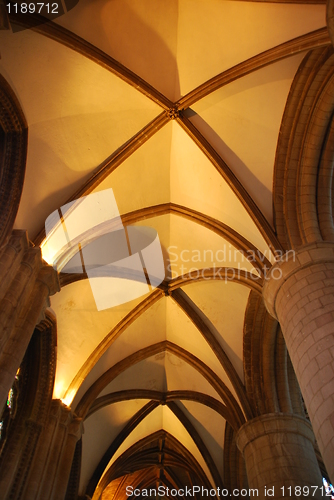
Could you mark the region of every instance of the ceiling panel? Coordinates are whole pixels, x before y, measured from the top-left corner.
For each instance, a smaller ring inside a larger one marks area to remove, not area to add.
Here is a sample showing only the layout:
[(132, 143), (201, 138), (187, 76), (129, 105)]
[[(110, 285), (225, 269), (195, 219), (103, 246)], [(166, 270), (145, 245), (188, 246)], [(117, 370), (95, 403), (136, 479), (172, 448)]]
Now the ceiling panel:
[(223, 457), (224, 451), (225, 427), (226, 421), (216, 412), (210, 408), (204, 407), (200, 403), (189, 401), (180, 401), (178, 404), (197, 431), (202, 439), (215, 462), (215, 464), (222, 478), (224, 477), (224, 462)]
[[(112, 0), (93, 0), (80, 0), (79, 4), (65, 16), (58, 18), (57, 22), (92, 43), (140, 76), (172, 100), (176, 100), (179, 96), (178, 69), (176, 61), (178, 16), (178, 2), (174, 0), (159, 0), (158, 4), (148, 0)], [(94, 17), (94, 23), (90, 22)]]
[(161, 112), (159, 107), (133, 88), (94, 62), (54, 41), (27, 29), (12, 36), (1, 33), (1, 51), (0, 70), (18, 95), (29, 126), (29, 140), (27, 164), (24, 188), (15, 227), (28, 228), (31, 240), (43, 226), (47, 216), (62, 205), (79, 188), (95, 169), (119, 147), (134, 135), (151, 120)]
[(270, 251), (259, 230), (239, 199), (209, 160), (194, 142), (178, 124), (173, 123), (173, 129), (171, 159), (171, 201), (186, 206), (223, 222), (236, 231), (258, 248), (263, 253), (269, 255)]
[(286, 41), (326, 25), (324, 5), (301, 5), (282, 3), (226, 1), (216, 0), (205, 2), (198, 0), (179, 0), (179, 20), (177, 60), (179, 69), (181, 94), (184, 95), (209, 79), (229, 68), (257, 54)]
[(76, 374), (91, 353), (109, 332), (142, 298), (137, 299), (109, 310), (97, 311), (95, 301), (88, 280), (84, 280), (67, 286), (59, 293), (53, 296), (51, 304), (57, 316), (57, 365), (54, 397), (63, 398), (66, 390)]
[(233, 171), (252, 197), (271, 224), (273, 223), (272, 208), (272, 191), (274, 162), (279, 131), (286, 100), (294, 76), (305, 52), (266, 67), (227, 85), (191, 106), (196, 114), (191, 115), (190, 119)]
[(82, 442), (82, 464), (80, 478), (80, 491), (84, 492), (88, 482), (99, 463), (103, 455), (107, 450), (113, 441), (121, 431), (134, 414), (140, 410), (149, 400), (133, 400), (131, 401), (117, 403), (107, 406), (96, 412), (86, 419), (84, 423), (84, 432)]
[(111, 464), (129, 448), (138, 441), (159, 430), (164, 429), (177, 439), (194, 457), (202, 468), (213, 486), (214, 484), (211, 474), (205, 462), (193, 440), (185, 428), (167, 406), (160, 406), (154, 410), (137, 426), (119, 448), (111, 461), (110, 461), (106, 470), (110, 467)]
[(213, 331), (217, 339), (232, 362), (241, 380), (243, 380), (243, 329), (245, 310), (250, 292), (248, 288), (235, 283), (226, 283), (219, 281), (209, 281), (201, 283), (193, 283), (185, 288), (185, 291), (191, 299), (204, 313), (208, 318), (214, 327)]

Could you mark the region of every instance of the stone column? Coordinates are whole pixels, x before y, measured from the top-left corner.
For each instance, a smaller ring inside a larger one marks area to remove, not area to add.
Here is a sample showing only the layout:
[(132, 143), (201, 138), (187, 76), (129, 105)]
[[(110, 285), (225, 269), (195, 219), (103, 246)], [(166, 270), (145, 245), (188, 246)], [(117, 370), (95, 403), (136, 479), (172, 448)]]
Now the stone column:
[(264, 300), (269, 313), (279, 321), (310, 418), (321, 453), (331, 481), (334, 482), (334, 319), (334, 247), (332, 243), (320, 242), (306, 245), (295, 252), (291, 251), (271, 268), (270, 278), (266, 281), (263, 292)]
[[(272, 413), (255, 418), (242, 426), (237, 435), (236, 442), (245, 459), (249, 488), (258, 490), (258, 498), (263, 499), (270, 497), (278, 499), (305, 498), (311, 498), (318, 499), (323, 498), (321, 489), (322, 479), (313, 447), (314, 437), (311, 425), (306, 419), (292, 414)], [(319, 489), (310, 488), (317, 485)]]
[(29, 477), (25, 492), (22, 498), (26, 500), (63, 500), (65, 496), (76, 445), (82, 434), (82, 419), (77, 418), (68, 407), (59, 400), (53, 400), (48, 422), (41, 435), (38, 446), (36, 450), (34, 464)]
[[(57, 433), (59, 422), (61, 418), (61, 410), (62, 406), (60, 400), (53, 400), (45, 428), (43, 430), (36, 451), (33, 466), (28, 481), (23, 498), (27, 500), (34, 499), (42, 499), (48, 497), (43, 497), (44, 493), (43, 491), (52, 486), (51, 485), (55, 469), (57, 462), (57, 451), (54, 455), (54, 448), (60, 445), (58, 441), (59, 437)], [(66, 410), (66, 416), (68, 413)]]
[(76, 445), (82, 434), (82, 418), (73, 417), (70, 424), (68, 427), (66, 439), (65, 444), (62, 455), (57, 472), (57, 478), (56, 476), (55, 486), (53, 490), (53, 494), (50, 498), (50, 500), (63, 500), (65, 497), (69, 479), (73, 460), (75, 451)]
[(1, 249), (0, 254), (0, 409), (4, 406), (8, 392), (12, 385), (17, 370), (21, 363), (36, 325), (43, 317), (43, 312), (49, 304), (49, 296), (59, 291), (59, 283), (56, 271), (42, 260), (40, 247), (29, 247), (26, 231), (14, 231), (7, 245)]

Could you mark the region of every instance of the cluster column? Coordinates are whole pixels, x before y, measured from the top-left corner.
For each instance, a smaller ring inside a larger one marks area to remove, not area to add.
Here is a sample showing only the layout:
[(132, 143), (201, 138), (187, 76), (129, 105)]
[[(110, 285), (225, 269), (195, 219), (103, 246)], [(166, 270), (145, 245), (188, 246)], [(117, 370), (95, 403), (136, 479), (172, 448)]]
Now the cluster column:
[(334, 247), (333, 243), (320, 242), (307, 245), (294, 251), (290, 251), (276, 264), (271, 268), (270, 278), (266, 281), (263, 292), (264, 300), (269, 313), (279, 321), (309, 415), (318, 444), (331, 481), (334, 481), (334, 396), (333, 392), (334, 382)]
[(70, 409), (59, 400), (53, 400), (47, 424), (42, 432), (40, 441), (36, 450), (34, 463), (23, 498), (27, 500), (33, 499), (38, 500), (50, 499), (51, 500), (63, 500), (65, 496), (77, 441), (81, 438), (82, 432), (82, 419), (75, 416)]
[(0, 249), (0, 371), (1, 375), (0, 382), (0, 409), (4, 406), (8, 392), (12, 385), (16, 372), (20, 365), (26, 351), (35, 327), (44, 318), (44, 310), (49, 305), (49, 296), (59, 291), (59, 283), (56, 271), (42, 260), (40, 247), (30, 247), (26, 231), (13, 231), (8, 243)]

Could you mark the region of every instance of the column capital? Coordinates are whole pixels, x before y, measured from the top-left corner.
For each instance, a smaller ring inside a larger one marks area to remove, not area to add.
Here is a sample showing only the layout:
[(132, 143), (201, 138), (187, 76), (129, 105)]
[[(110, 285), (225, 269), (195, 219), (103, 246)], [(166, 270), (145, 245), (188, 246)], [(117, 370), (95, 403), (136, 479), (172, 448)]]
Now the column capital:
[(259, 438), (273, 434), (279, 434), (281, 433), (285, 435), (289, 433), (296, 435), (299, 435), (308, 440), (314, 445), (315, 439), (311, 424), (307, 419), (298, 415), (282, 413), (270, 413), (255, 418), (245, 423), (239, 430), (236, 437), (236, 443), (241, 453), (244, 454), (244, 451), (247, 445)]
[(258, 491), (258, 495), (261, 499), (267, 496), (267, 491), (270, 492), (269, 496), (279, 499), (291, 499), (291, 488), (294, 493), (296, 488), (318, 486), (314, 499), (319, 500), (322, 496), (321, 491), (322, 479), (314, 449), (314, 436), (310, 423), (304, 418), (298, 415), (283, 413), (272, 413), (260, 416), (249, 421), (241, 427), (236, 436), (236, 443), (245, 460), (249, 487)]
[(41, 282), (47, 287), (48, 291), (48, 296), (54, 295), (56, 293), (60, 291), (60, 287), (58, 273), (51, 266), (47, 265), (43, 265), (40, 270), (38, 275), (37, 280)]
[(288, 281), (300, 271), (313, 267), (319, 264), (325, 263), (334, 262), (334, 244), (331, 242), (315, 242), (289, 251), (284, 254), (281, 259), (274, 264), (270, 270), (269, 276), (266, 278), (263, 289), (263, 296), (266, 307), (268, 311), (275, 319), (279, 320), (276, 310), (276, 302), (277, 296), (284, 283)]
[(73, 417), (73, 418), (69, 426), (69, 431), (68, 429), (69, 435), (73, 436), (78, 440), (80, 439), (83, 433), (83, 419), (78, 417)]

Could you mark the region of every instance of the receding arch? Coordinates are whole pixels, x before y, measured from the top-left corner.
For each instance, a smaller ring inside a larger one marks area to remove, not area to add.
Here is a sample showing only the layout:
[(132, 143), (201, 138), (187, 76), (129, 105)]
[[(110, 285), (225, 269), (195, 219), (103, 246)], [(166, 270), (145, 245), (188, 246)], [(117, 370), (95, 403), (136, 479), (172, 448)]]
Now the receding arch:
[[(168, 453), (168, 460), (164, 462), (167, 467), (175, 466), (188, 470), (199, 484), (203, 484), (207, 488), (211, 489), (211, 484), (203, 470), (191, 453), (173, 436), (168, 431), (160, 430), (142, 439), (126, 450), (108, 470), (98, 485), (97, 484), (102, 473), (102, 467), (98, 466), (90, 481), (86, 491), (87, 494), (97, 500), (100, 496), (107, 485), (117, 476), (118, 472), (123, 469), (125, 464), (129, 467), (131, 463), (142, 470), (145, 470), (144, 465), (140, 466), (143, 462), (147, 465), (154, 465), (155, 462), (153, 458), (149, 458), (153, 454), (157, 454), (162, 449), (161, 445), (154, 449), (154, 442), (169, 442)], [(144, 480), (140, 483), (142, 487), (150, 483)], [(139, 453), (142, 448), (148, 449), (143, 453)]]
[[(322, 239), (319, 221), (318, 208), (319, 202), (323, 206), (330, 209), (330, 215), (332, 206), (331, 199), (331, 189), (328, 191), (326, 187), (318, 183), (318, 172), (324, 174), (324, 162), (321, 162), (323, 155), (327, 153), (326, 163), (329, 168), (329, 177), (332, 181), (333, 162), (334, 157), (332, 144), (325, 140), (328, 137), (333, 138), (333, 132), (329, 133), (333, 123), (334, 103), (334, 71), (333, 67), (334, 55), (327, 60), (319, 74), (323, 76), (320, 89), (311, 114), (304, 142), (302, 154), (300, 161), (298, 176), (297, 197), (298, 218), (300, 222), (300, 229), (303, 244), (314, 242)], [(334, 233), (334, 229), (333, 218), (331, 218), (332, 236)], [(321, 169), (321, 163), (323, 163), (323, 169)], [(329, 178), (325, 175), (325, 181)]]
[(57, 334), (56, 319), (51, 312), (47, 310), (44, 320), (39, 323), (35, 329), (28, 347), (18, 375), (22, 380), (22, 388), (19, 403), (13, 423), (13, 427), (1, 453), (0, 465), (1, 469), (0, 488), (6, 497), (19, 498), (25, 481), (31, 472), (35, 472), (41, 465), (33, 461), (35, 449), (40, 443), (43, 427), (47, 424), (52, 402), (52, 396), (56, 367), (56, 352)]
[(245, 421), (244, 416), (237, 402), (231, 392), (215, 373), (199, 359), (184, 349), (168, 341), (163, 341), (137, 351), (116, 364), (99, 377), (86, 392), (78, 404), (75, 411), (79, 418), (83, 418), (87, 415), (93, 403), (103, 389), (113, 380), (119, 375), (131, 366), (152, 356), (166, 351), (177, 356), (194, 368), (207, 380), (217, 393), (223, 400), (230, 411), (236, 425), (241, 426)]
[(274, 194), (275, 224), (279, 240), (285, 249), (295, 248), (303, 244), (315, 241), (334, 241), (332, 188), (330, 184), (333, 174), (333, 147), (329, 140), (332, 136), (334, 103), (334, 55), (333, 46), (311, 50), (303, 60), (292, 84), (284, 113), (277, 147), (274, 172)]
[(129, 390), (117, 391), (100, 397), (95, 400), (85, 418), (87, 418), (97, 411), (106, 406), (119, 402), (127, 401), (135, 399), (149, 399), (154, 401), (158, 401), (162, 405), (175, 400), (184, 400), (196, 402), (204, 405), (215, 411), (225, 419), (234, 422), (227, 406), (222, 403), (211, 396), (200, 392), (186, 390), (176, 391), (178, 390), (163, 392), (145, 389), (131, 389)]
[[(168, 283), (164, 282), (161, 286), (157, 287), (154, 291), (134, 308), (110, 331), (93, 351), (72, 380), (66, 392), (66, 395), (78, 391), (83, 381), (88, 375), (91, 370), (102, 356), (123, 331), (129, 326), (146, 311), (165, 295), (169, 295), (173, 297), (176, 291), (181, 287), (195, 281), (201, 281), (202, 277), (193, 278), (191, 275), (180, 278), (176, 278)], [(256, 294), (261, 296), (261, 287), (252, 288), (254, 283), (252, 278), (247, 278), (247, 284)], [(243, 393), (244, 391), (241, 387), (237, 392), (243, 400), (245, 405), (245, 411), (246, 415), (250, 416), (250, 409), (244, 399)], [(214, 279), (216, 271), (208, 269), (204, 274), (205, 280)], [(66, 282), (61, 284), (64, 286), (76, 281), (75, 276), (64, 275)], [(235, 278), (239, 275), (239, 270), (235, 270), (233, 281), (244, 285), (244, 279)], [(86, 279), (85, 275), (75, 275), (80, 279)]]
[(113, 441), (104, 454), (90, 479), (87, 489), (90, 495), (93, 495), (100, 478), (108, 465), (108, 464), (118, 449), (125, 440), (131, 433), (153, 410), (159, 406), (159, 403), (155, 401), (151, 401), (146, 404), (137, 412), (133, 416)]
[[(174, 215), (183, 218), (200, 225), (213, 232), (225, 239), (230, 243), (245, 256), (249, 255), (256, 265), (259, 273), (263, 275), (265, 270), (271, 267), (269, 260), (250, 242), (231, 227), (216, 219), (188, 207), (170, 202), (142, 208), (122, 215), (121, 218), (123, 226), (134, 224), (141, 221), (165, 215)], [(71, 241), (71, 246), (68, 251), (63, 253), (57, 264), (67, 262), (77, 253), (78, 243), (83, 247), (93, 239), (110, 231), (120, 228), (120, 224), (119, 219), (113, 219), (98, 225), (98, 227), (87, 230), (79, 236)]]
[(322, 238), (326, 241), (334, 241), (334, 174), (333, 170), (334, 148), (334, 122), (333, 118), (329, 127), (328, 133), (323, 145), (323, 149), (319, 166), (319, 171), (316, 196), (319, 226)]
[[(195, 282), (218, 280), (243, 284), (259, 294), (262, 294), (263, 280), (260, 276), (253, 273), (236, 268), (228, 267), (221, 267), (219, 268), (208, 268), (200, 269), (175, 277), (169, 281), (165, 280), (156, 287), (163, 291), (167, 295), (180, 288)], [(142, 274), (134, 271), (125, 272), (121, 269), (111, 269), (111, 268), (100, 273), (97, 270), (95, 276), (108, 277), (113, 277), (129, 279), (136, 281), (142, 281)], [(61, 288), (82, 280), (89, 279), (87, 273), (61, 273), (59, 274)]]
[[(148, 436), (138, 441), (124, 452), (121, 456), (116, 459), (104, 475), (101, 482), (97, 483), (104, 472), (110, 461), (120, 446), (131, 433), (156, 407), (156, 403), (150, 402), (135, 414), (124, 428), (113, 441), (95, 470), (90, 480), (86, 491), (92, 495), (95, 490), (93, 498), (98, 498), (101, 492), (111, 480), (120, 476), (124, 469), (132, 471), (132, 469), (142, 469), (149, 464), (151, 465), (155, 462), (149, 462), (144, 458), (151, 451), (147, 450), (142, 451), (143, 447), (143, 442), (147, 441)], [(204, 442), (196, 430), (182, 410), (173, 402), (169, 402), (167, 405), (184, 427), (189, 435), (190, 435), (208, 468), (217, 486), (223, 489), (223, 483), (217, 468)], [(191, 453), (187, 450), (181, 458), (174, 454), (174, 460), (170, 460), (170, 465), (174, 464), (179, 466), (188, 467), (193, 463), (197, 464), (196, 469), (200, 471), (203, 479), (208, 479)], [(170, 433), (160, 430), (159, 433)], [(186, 449), (180, 442), (182, 449)]]

